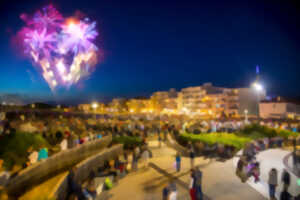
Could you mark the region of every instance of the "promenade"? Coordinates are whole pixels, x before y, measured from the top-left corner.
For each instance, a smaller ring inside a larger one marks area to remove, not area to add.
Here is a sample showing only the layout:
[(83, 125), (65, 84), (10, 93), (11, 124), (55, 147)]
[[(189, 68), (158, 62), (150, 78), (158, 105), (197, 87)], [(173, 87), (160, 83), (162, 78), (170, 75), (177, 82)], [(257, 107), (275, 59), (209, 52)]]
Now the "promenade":
[[(175, 178), (178, 190), (178, 200), (190, 200), (188, 187), (190, 179), (190, 162), (189, 158), (182, 158), (182, 167), (181, 172), (177, 173), (174, 166), (175, 156), (175, 151), (164, 144), (160, 149), (156, 141), (150, 141), (149, 146), (153, 154), (153, 158), (150, 159), (149, 167), (130, 174), (123, 178), (119, 182), (113, 189), (109, 191), (109, 199), (116, 200), (122, 199), (141, 200), (157, 200), (162, 199), (162, 190), (164, 186), (166, 186), (171, 178)], [(248, 200), (260, 200), (267, 199), (247, 184), (241, 182), (235, 174), (235, 170), (233, 166), (233, 160), (231, 159), (224, 162), (211, 159), (195, 158), (195, 164), (200, 167), (203, 173), (203, 191), (206, 199), (211, 200), (233, 200), (237, 199)]]
[[(269, 171), (273, 168), (277, 169), (278, 175), (278, 186), (276, 189), (276, 194), (275, 194), (278, 200), (280, 198), (280, 194), (283, 189), (283, 184), (281, 181), (281, 177), (283, 170), (283, 169), (287, 169), (286, 168), (283, 161), (284, 157), (291, 153), (289, 151), (281, 149), (269, 149), (258, 153), (256, 156), (257, 161), (260, 163), (260, 181), (257, 183), (255, 183), (253, 178), (249, 178), (247, 182), (247, 184), (253, 188), (261, 194), (267, 198), (269, 197), (269, 188), (268, 183)], [(288, 191), (293, 196), (297, 196), (300, 192), (299, 186), (297, 184), (298, 177), (291, 173), (290, 172), (291, 180), (291, 184)], [(236, 166), (238, 161), (238, 158), (234, 158), (233, 161), (233, 165)], [(241, 154), (241, 152), (238, 153)], [(292, 165), (291, 162), (290, 165)]]

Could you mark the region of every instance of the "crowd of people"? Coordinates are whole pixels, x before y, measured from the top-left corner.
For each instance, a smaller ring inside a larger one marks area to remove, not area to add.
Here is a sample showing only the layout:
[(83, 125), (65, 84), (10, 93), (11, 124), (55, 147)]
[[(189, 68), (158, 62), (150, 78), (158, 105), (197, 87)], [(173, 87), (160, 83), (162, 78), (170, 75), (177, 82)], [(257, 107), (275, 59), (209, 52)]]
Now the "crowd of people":
[(77, 169), (78, 168), (74, 167), (70, 170), (68, 177), (68, 189), (69, 187), (68, 195), (70, 200), (78, 200), (95, 199), (99, 192), (97, 190), (97, 186), (94, 179), (98, 178), (103, 177), (103, 187), (100, 192), (103, 190), (108, 190), (112, 188), (119, 180), (121, 178), (125, 177), (128, 173), (137, 171), (138, 169), (142, 168), (144, 169), (148, 167), (149, 158), (150, 158), (152, 154), (147, 145), (147, 141), (140, 146), (136, 146), (132, 149), (123, 150), (125, 152), (114, 159), (112, 159), (105, 161), (104, 165), (99, 165), (96, 171), (92, 171), (89, 176), (88, 179), (83, 182), (78, 182), (75, 176)]
[[(269, 148), (278, 147), (282, 147), (283, 143), (283, 139), (279, 137), (274, 138), (266, 138), (259, 140), (254, 141), (246, 146), (243, 150), (243, 152), (238, 161), (236, 171), (236, 175), (240, 178), (242, 182), (246, 182), (249, 178), (253, 177), (255, 183), (260, 182), (260, 163), (256, 159), (256, 154)], [(272, 168), (269, 173), (268, 178), (269, 192), (269, 196), (271, 200), (276, 200), (276, 188), (278, 185), (278, 171), (276, 168)], [(281, 180), (283, 184), (283, 188), (280, 194), (280, 200), (292, 200), (292, 195), (288, 191), (290, 184), (291, 179), (288, 171), (285, 168), (282, 173)]]
[[(196, 134), (215, 132), (237, 132), (248, 123), (241, 119), (213, 120), (202, 120), (191, 118), (184, 116), (173, 116), (129, 115), (116, 116), (112, 115), (92, 116), (87, 117), (83, 115), (79, 116), (65, 115), (47, 115), (32, 113), (20, 113), (2, 120), (0, 124), (0, 137), (20, 131), (39, 134), (51, 145), (50, 149), (42, 146), (35, 150), (31, 145), (27, 150), (27, 160), (23, 167), (26, 167), (47, 158), (55, 153), (76, 147), (87, 142), (102, 138), (107, 135), (118, 136), (133, 136), (141, 138), (143, 145), (134, 147), (125, 151), (124, 155), (116, 160), (114, 160), (114, 164), (106, 164), (98, 176), (100, 176), (102, 172), (106, 172), (116, 178), (122, 176), (131, 170), (138, 170), (138, 165), (147, 166), (151, 153), (147, 147), (147, 138), (154, 135), (158, 137), (159, 147), (164, 139), (165, 141), (168, 133), (177, 136), (181, 132), (185, 131)], [(260, 180), (260, 167), (255, 158), (256, 153), (274, 145), (281, 147), (283, 141), (280, 137), (277, 137), (269, 139), (267, 138), (253, 142), (244, 149), (243, 155), (239, 160), (236, 173), (244, 183), (249, 177), (253, 176), (256, 183)], [(199, 180), (202, 175), (194, 166), (195, 149), (190, 143), (188, 147), (191, 161), (191, 176), (190, 193), (192, 199), (199, 199), (202, 194)], [(290, 130), (296, 132), (299, 130), (299, 124), (295, 123), (268, 121), (261, 121), (258, 123), (269, 127)], [(173, 196), (172, 200), (176, 197), (174, 187), (169, 186), (163, 191), (169, 196)], [(178, 153), (175, 158), (176, 171), (179, 172), (181, 168), (181, 155)], [(84, 186), (77, 187), (74, 179), (70, 176), (70, 185), (75, 194), (78, 194), (78, 189)], [(89, 189), (80, 189), (85, 196), (93, 196), (92, 187)], [(112, 184), (107, 181), (107, 187)], [(92, 184), (91, 180), (88, 185)]]

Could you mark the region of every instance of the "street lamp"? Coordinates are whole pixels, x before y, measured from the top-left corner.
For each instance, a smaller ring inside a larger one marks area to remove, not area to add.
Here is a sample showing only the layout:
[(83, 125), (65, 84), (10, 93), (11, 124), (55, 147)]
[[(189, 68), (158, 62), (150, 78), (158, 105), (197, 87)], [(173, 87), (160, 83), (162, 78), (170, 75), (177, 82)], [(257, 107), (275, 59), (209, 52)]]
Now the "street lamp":
[(256, 81), (252, 84), (252, 88), (254, 88), (256, 94), (257, 102), (257, 110), (256, 108), (257, 112), (257, 118), (259, 118), (259, 106), (260, 98), (260, 94), (263, 90), (263, 86), (257, 81)]
[(95, 102), (93, 103), (91, 104), (93, 105), (91, 105), (94, 110), (96, 110), (98, 108), (98, 104)]
[(258, 82), (254, 82), (252, 85), (253, 88), (258, 92), (259, 92), (263, 90), (263, 86), (259, 83)]
[(92, 103), (91, 107), (93, 108), (94, 112), (94, 117), (96, 120), (96, 109), (98, 108), (98, 104), (99, 103), (95, 102), (93, 103)]

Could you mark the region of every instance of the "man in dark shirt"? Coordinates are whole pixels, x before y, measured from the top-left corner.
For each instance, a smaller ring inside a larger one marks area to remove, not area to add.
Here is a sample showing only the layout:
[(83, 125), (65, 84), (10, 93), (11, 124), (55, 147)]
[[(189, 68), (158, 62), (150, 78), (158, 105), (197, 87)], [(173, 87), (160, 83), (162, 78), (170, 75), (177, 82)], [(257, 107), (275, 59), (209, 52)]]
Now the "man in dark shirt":
[(292, 197), (285, 188), (281, 193), (280, 198), (280, 200), (291, 200), (292, 198)]
[(284, 185), (284, 190), (288, 190), (288, 188), (290, 184), (290, 175), (285, 168), (282, 173), (282, 175), (281, 179)]
[(75, 179), (75, 174), (77, 170), (76, 166), (75, 168), (74, 166), (69, 172), (69, 174), (67, 178), (68, 185), (69, 191), (69, 195), (74, 194), (75, 194), (78, 200), (83, 200), (85, 199), (84, 195), (82, 191), (81, 185), (76, 182)]

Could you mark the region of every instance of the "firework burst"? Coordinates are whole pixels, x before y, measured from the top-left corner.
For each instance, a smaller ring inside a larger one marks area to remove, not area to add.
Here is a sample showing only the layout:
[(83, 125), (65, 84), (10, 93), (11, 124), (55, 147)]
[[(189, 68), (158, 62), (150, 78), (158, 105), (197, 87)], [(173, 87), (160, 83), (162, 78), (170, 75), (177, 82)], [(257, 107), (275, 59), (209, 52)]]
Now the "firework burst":
[(25, 22), (26, 26), (21, 29), (18, 34), (24, 46), (24, 51), (34, 62), (38, 66), (42, 69), (42, 74), (52, 91), (53, 90), (60, 86), (65, 87), (69, 87), (77, 82), (84, 77), (88, 76), (91, 72), (91, 69), (95, 63), (98, 47), (93, 43), (98, 35), (96, 28), (96, 22), (92, 22), (87, 18), (75, 20), (75, 19), (64, 18), (51, 4), (38, 11), (31, 17), (24, 14), (21, 15), (21, 19)]

